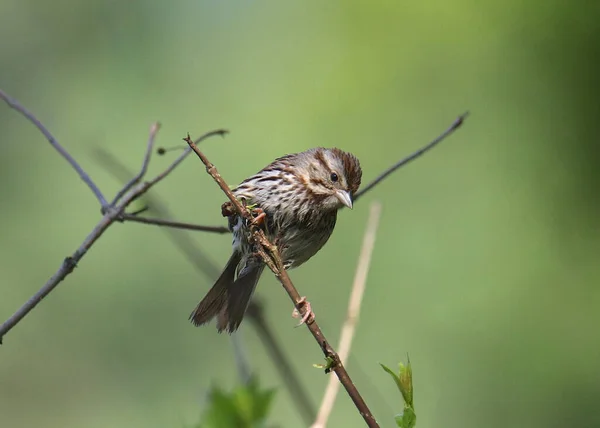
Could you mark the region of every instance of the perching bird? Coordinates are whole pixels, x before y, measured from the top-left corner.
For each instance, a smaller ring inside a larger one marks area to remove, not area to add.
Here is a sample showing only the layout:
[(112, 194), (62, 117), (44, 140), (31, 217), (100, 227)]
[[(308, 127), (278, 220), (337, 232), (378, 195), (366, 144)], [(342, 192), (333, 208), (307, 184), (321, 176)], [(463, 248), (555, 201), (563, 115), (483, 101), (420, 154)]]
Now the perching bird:
[[(338, 210), (344, 206), (352, 208), (354, 195), (360, 186), (362, 173), (359, 161), (355, 156), (336, 148), (314, 148), (303, 152), (284, 156), (276, 160), (232, 190), (235, 197), (262, 213), (264, 231), (271, 242), (275, 241), (286, 269), (298, 267), (318, 252), (328, 240), (335, 227)], [(229, 217), (229, 227), (233, 234), (233, 252), (222, 273), (213, 286), (191, 314), (190, 319), (197, 327), (216, 317), (218, 331), (234, 332), (239, 326), (264, 267), (264, 263), (254, 251), (248, 240), (249, 229), (245, 220), (235, 213)]]

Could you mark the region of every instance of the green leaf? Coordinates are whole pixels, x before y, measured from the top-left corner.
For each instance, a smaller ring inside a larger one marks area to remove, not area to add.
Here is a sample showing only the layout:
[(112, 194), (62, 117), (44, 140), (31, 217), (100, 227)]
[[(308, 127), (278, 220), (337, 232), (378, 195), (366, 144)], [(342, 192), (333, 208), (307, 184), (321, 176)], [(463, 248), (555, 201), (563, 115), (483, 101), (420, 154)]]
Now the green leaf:
[(226, 392), (215, 386), (210, 392), (208, 405), (203, 414), (200, 423), (195, 428), (227, 428), (231, 427), (248, 428), (260, 428), (265, 427), (267, 418), (274, 395), (274, 390), (270, 389), (260, 389), (258, 382), (255, 378), (251, 378), (247, 384), (236, 387), (230, 392)]
[(381, 363), (380, 362), (381, 367), (392, 377), (396, 384), (400, 392), (402, 393), (402, 388), (401, 384), (400, 377), (388, 367), (385, 365)]
[(227, 394), (221, 391), (218, 387), (214, 387), (210, 393), (209, 406), (205, 410), (200, 423), (196, 428), (218, 428), (230, 426), (243, 426), (238, 414), (234, 403)]
[(416, 415), (413, 409), (406, 406), (404, 412), (396, 416), (395, 419), (397, 426), (401, 428), (414, 428), (416, 424)]
[(406, 403), (409, 407), (413, 407), (413, 395), (412, 374), (412, 370), (409, 358), (407, 360), (407, 364), (399, 363), (399, 376), (401, 388), (401, 392)]
[(333, 368), (335, 362), (333, 358), (329, 356), (325, 357), (326, 364), (313, 364), (313, 367), (321, 369), (324, 369), (326, 374), (330, 372)]
[(399, 371), (397, 375), (393, 370), (381, 363), (380, 364), (381, 366), (393, 379), (404, 400), (404, 408), (403, 412), (395, 417), (397, 426), (403, 428), (413, 428), (416, 424), (416, 414), (414, 410), (412, 372), (412, 368), (409, 360), (407, 357), (407, 364), (399, 363)]

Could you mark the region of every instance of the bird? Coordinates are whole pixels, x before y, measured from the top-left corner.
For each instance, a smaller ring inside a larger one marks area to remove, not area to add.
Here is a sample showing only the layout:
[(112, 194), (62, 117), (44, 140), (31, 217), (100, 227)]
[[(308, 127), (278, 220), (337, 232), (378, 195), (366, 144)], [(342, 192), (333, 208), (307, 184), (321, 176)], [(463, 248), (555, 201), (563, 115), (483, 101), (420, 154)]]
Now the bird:
[[(276, 244), (286, 270), (299, 267), (316, 254), (327, 242), (335, 227), (338, 210), (344, 207), (353, 208), (353, 197), (361, 185), (362, 171), (358, 158), (352, 154), (337, 148), (316, 147), (302, 152), (289, 154), (278, 158), (258, 172), (245, 180), (232, 190), (233, 195), (255, 213), (268, 239)], [(229, 216), (229, 228), (233, 235), (231, 256), (221, 274), (212, 287), (190, 315), (191, 322), (197, 326), (208, 323), (215, 317), (218, 333), (225, 331), (231, 334), (239, 328), (265, 265), (248, 238), (250, 229), (247, 221), (233, 211), (226, 213), (224, 208), (223, 215)], [(308, 305), (304, 321), (311, 311)]]

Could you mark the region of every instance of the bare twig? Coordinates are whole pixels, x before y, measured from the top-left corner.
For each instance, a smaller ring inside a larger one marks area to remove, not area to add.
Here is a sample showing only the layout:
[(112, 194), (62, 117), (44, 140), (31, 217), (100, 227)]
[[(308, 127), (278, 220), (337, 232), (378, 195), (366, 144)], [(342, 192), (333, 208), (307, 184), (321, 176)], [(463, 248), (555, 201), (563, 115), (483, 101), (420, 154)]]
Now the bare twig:
[[(166, 177), (178, 165), (184, 160), (185, 154), (180, 156), (164, 171), (148, 182), (141, 182), (131, 187), (129, 191), (125, 192), (116, 205), (109, 205), (98, 188), (70, 155), (52, 136), (36, 117), (17, 102), (0, 91), (0, 97), (31, 121), (46, 137), (57, 151), (76, 169), (80, 176), (88, 185), (96, 195), (102, 206), (103, 217), (73, 254), (66, 258), (57, 271), (40, 289), (37, 293), (24, 304), (6, 321), (0, 327), (0, 345), (4, 336), (17, 324), (68, 275), (71, 273), (93, 244), (106, 230), (110, 226), (120, 218), (129, 204), (145, 193), (154, 185)], [(224, 135), (226, 131), (216, 130), (203, 135), (195, 141), (199, 142), (213, 135)], [(143, 165), (142, 170), (148, 167)]]
[(144, 156), (141, 168), (139, 172), (126, 183), (120, 191), (119, 190), (110, 204), (114, 206), (119, 200), (123, 195), (143, 178), (147, 171), (153, 149), (156, 136), (160, 128), (160, 123), (155, 122), (151, 127), (146, 150)]
[(36, 118), (34, 114), (29, 111), (16, 100), (1, 90), (0, 91), (0, 98), (4, 100), (8, 106), (16, 110), (37, 127), (57, 152), (65, 159), (78, 174), (80, 178), (84, 181), (94, 194), (103, 209), (108, 206), (107, 201), (98, 187), (85, 171), (81, 167), (77, 162), (54, 137), (46, 127)]
[[(354, 279), (348, 307), (346, 320), (343, 326), (339, 346), (339, 353), (341, 361), (346, 362), (349, 354), (359, 315), (372, 255), (382, 206), (378, 203), (371, 204), (370, 212)], [(325, 428), (339, 389), (339, 384), (332, 376), (329, 380), (317, 417), (311, 428)]]
[(432, 141), (426, 145), (404, 158), (397, 162), (360, 190), (354, 195), (354, 201), (356, 201), (366, 193), (372, 189), (387, 177), (398, 169), (427, 152), (450, 135), (460, 127), (468, 116), (470, 112), (465, 112), (454, 121), (450, 127)]
[(151, 218), (125, 213), (120, 218), (121, 221), (128, 221), (146, 224), (169, 227), (170, 228), (198, 231), (208, 232), (220, 234), (227, 234), (231, 232), (226, 226), (207, 226), (161, 219), (159, 218)]
[[(148, 183), (151, 187), (156, 184), (163, 179), (168, 175), (191, 153), (191, 149), (185, 149), (182, 154), (180, 154), (170, 166), (157, 176)], [(210, 131), (199, 137), (194, 141), (195, 144), (199, 144), (202, 141), (210, 137), (215, 136), (219, 136), (224, 137), (229, 131), (222, 129)]]
[[(300, 296), (286, 271), (276, 246), (269, 241), (262, 230), (253, 226), (253, 219), (250, 213), (235, 197), (221, 176), (216, 168), (198, 148), (188, 135), (185, 140), (206, 166), (207, 171), (230, 200), (237, 213), (249, 222), (253, 231), (252, 238), (257, 248), (257, 252), (280, 281), (293, 302), (297, 310), (302, 314), (305, 309)], [(338, 355), (325, 337), (314, 318), (305, 324), (321, 348), (328, 362), (328, 370), (334, 371), (363, 418), (369, 427), (379, 427), (369, 408), (351, 379)]]

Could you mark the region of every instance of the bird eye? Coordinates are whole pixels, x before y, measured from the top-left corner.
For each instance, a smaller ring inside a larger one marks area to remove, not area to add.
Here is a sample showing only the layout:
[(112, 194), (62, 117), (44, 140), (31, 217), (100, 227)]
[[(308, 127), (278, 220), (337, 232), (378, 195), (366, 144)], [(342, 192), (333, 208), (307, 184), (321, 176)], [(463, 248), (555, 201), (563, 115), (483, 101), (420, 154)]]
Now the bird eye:
[(331, 173), (330, 179), (334, 182), (337, 182), (338, 180), (338, 175), (334, 172), (335, 173)]

